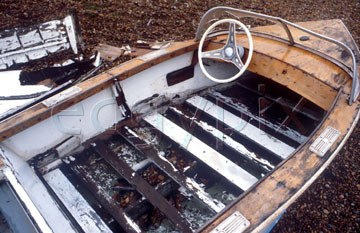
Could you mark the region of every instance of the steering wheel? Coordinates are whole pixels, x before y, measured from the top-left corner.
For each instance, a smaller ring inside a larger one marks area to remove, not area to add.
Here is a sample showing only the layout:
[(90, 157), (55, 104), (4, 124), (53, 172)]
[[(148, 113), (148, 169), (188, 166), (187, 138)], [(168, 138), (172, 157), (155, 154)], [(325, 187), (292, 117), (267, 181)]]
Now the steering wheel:
[[(238, 20), (230, 19), (224, 19), (216, 22), (209, 27), (204, 33), (200, 41), (198, 52), (198, 58), (201, 69), (206, 76), (206, 77), (215, 82), (221, 83), (225, 83), (230, 82), (236, 79), (242, 75), (249, 65), (252, 57), (253, 49), (253, 43), (251, 35), (247, 27)], [(203, 64), (202, 58), (219, 59), (231, 63), (239, 69), (238, 73), (231, 77), (226, 79), (219, 79), (212, 76), (208, 73)], [(206, 38), (211, 31), (217, 26), (224, 23), (229, 23), (229, 34), (225, 46), (220, 49), (204, 52), (202, 52), (203, 45)], [(249, 44), (249, 50), (246, 62), (244, 64), (241, 59), (236, 42), (236, 35), (235, 24), (241, 27), (245, 32), (248, 38)]]

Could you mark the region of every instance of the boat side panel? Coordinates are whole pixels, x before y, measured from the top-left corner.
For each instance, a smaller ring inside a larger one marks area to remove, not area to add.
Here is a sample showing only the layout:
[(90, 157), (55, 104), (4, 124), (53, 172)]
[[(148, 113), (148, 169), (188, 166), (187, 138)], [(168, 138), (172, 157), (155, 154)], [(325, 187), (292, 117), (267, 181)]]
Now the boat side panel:
[(26, 161), (30, 159), (35, 155), (46, 151), (58, 144), (62, 141), (72, 136), (80, 137), (79, 144), (109, 128), (119, 121), (124, 118), (120, 110), (115, 101), (111, 88), (108, 88), (58, 113), (53, 115), (49, 118), (19, 133), (4, 141), (3, 144), (13, 151), (24, 160)]
[[(175, 98), (182, 98), (197, 91), (216, 84), (216, 83), (205, 77), (198, 64), (194, 68), (194, 77), (181, 82), (174, 85), (168, 86), (166, 78), (167, 74), (173, 71), (178, 70), (191, 64), (193, 57), (193, 52), (189, 52), (157, 65), (139, 73), (125, 80), (121, 81), (121, 86), (124, 92), (126, 101), (131, 110), (135, 113), (141, 113), (152, 107), (150, 106), (144, 107), (144, 102), (149, 102), (153, 103), (157, 101), (162, 102)], [(208, 68), (210, 72), (215, 73), (220, 76), (232, 76), (237, 72), (232, 65), (212, 62)], [(153, 106), (157, 106), (154, 103)]]
[(109, 70), (83, 82), (77, 85), (83, 91), (62, 102), (57, 104), (50, 109), (41, 103), (37, 104), (30, 108), (12, 117), (7, 119), (0, 123), (0, 142), (38, 123), (47, 119), (53, 115), (109, 87), (113, 84), (113, 79), (123, 80), (135, 74), (162, 62), (187, 52), (194, 51), (199, 43), (192, 40), (188, 41), (175, 43), (168, 48), (161, 50), (165, 52), (155, 54), (157, 56), (148, 56), (148, 59), (137, 58), (121, 64)]
[[(353, 124), (356, 124), (358, 113), (359, 115), (359, 107), (358, 103), (351, 106), (347, 104), (347, 95), (342, 92), (334, 108), (318, 131), (312, 137), (297, 153), (283, 164), (273, 173), (263, 181), (253, 190), (243, 197), (227, 211), (225, 212), (203, 231), (209, 232), (235, 211), (242, 213), (251, 223), (251, 231), (270, 216), (297, 192), (317, 171), (325, 163), (328, 158), (338, 147), (342, 141), (351, 131)], [(309, 151), (309, 147), (320, 134), (324, 131), (327, 126), (333, 127), (340, 131), (341, 135), (332, 146), (324, 157), (320, 157)]]

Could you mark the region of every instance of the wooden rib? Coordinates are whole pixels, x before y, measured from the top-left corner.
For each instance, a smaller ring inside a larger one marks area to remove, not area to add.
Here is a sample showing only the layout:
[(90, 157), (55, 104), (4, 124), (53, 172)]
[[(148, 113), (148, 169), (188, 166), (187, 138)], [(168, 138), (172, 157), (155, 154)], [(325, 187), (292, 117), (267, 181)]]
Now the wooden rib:
[(220, 212), (226, 206), (220, 202), (216, 203), (211, 196), (202, 189), (200, 187), (195, 181), (187, 177), (180, 172), (175, 168), (173, 166), (167, 159), (163, 157), (150, 145), (146, 148), (137, 146), (138, 145), (146, 145), (147, 143), (140, 139), (135, 132), (125, 127), (119, 131), (120, 135), (122, 136), (130, 143), (139, 151), (148, 157), (167, 174), (172, 178), (173, 178), (175, 182), (184, 187), (195, 197), (212, 211), (216, 213)]
[(189, 41), (173, 43), (171, 47), (164, 49), (165, 53), (148, 60), (142, 60), (140, 57), (121, 64), (109, 70), (83, 82), (77, 85), (82, 91), (78, 94), (58, 104), (51, 108), (48, 108), (41, 103), (39, 103), (5, 120), (0, 123), (0, 142), (48, 118), (55, 114), (76, 104), (90, 96), (91, 96), (109, 87), (113, 84), (114, 77), (121, 81), (135, 74), (162, 62), (187, 52), (195, 50), (198, 46), (198, 42), (192, 40)]
[[(245, 195), (228, 210), (207, 227), (203, 232), (209, 232), (235, 211), (242, 213), (251, 223), (251, 227), (250, 231), (255, 229), (258, 225), (263, 223), (262, 227), (271, 222), (283, 211), (318, 177), (328, 164), (332, 161), (344, 142), (350, 134), (358, 119), (359, 115), (359, 105), (355, 105), (349, 106), (347, 102), (347, 95), (342, 93), (334, 108), (316, 134), (311, 137), (307, 144), (297, 153), (292, 158), (287, 161), (272, 174), (261, 182), (250, 192)], [(333, 127), (341, 132), (340, 136), (332, 146), (327, 154), (323, 157), (318, 156), (308, 150), (313, 141), (324, 131), (327, 126)]]
[(125, 216), (126, 215), (122, 208), (108, 195), (106, 193), (95, 181), (84, 167), (80, 165), (71, 166), (71, 170), (77, 175), (77, 177), (91, 193), (100, 203), (111, 215), (119, 224), (126, 232), (136, 233), (139, 232), (138, 229), (133, 228), (128, 222)]
[(206, 144), (187, 132), (183, 129), (177, 125), (166, 118), (159, 114), (155, 114), (150, 116), (147, 116), (143, 119), (173, 140), (199, 159), (235, 185), (242, 189), (242, 190), (246, 190), (252, 186), (253, 184), (257, 182), (257, 178), (250, 174), (246, 171), (234, 163)]
[(166, 216), (172, 221), (177, 228), (183, 232), (192, 232), (189, 224), (182, 216), (174, 206), (173, 206), (158, 192), (147, 182), (139, 175), (126, 163), (120, 159), (118, 157), (114, 152), (110, 150), (104, 142), (99, 141), (94, 148), (97, 153), (102, 157), (123, 177), (134, 187), (136, 187), (137, 191), (143, 195), (152, 205), (156, 207)]

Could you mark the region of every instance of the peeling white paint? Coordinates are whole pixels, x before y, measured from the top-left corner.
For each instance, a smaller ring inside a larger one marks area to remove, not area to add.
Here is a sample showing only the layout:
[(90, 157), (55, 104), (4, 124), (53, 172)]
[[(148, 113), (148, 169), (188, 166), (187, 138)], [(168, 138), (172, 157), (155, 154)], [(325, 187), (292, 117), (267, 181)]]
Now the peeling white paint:
[(274, 137), (247, 122), (226, 110), (216, 105), (202, 97), (198, 96), (190, 97), (186, 102), (200, 109), (204, 109), (204, 112), (210, 115), (216, 119), (223, 122), (227, 125), (231, 127), (238, 132), (254, 141), (283, 158), (284, 159), (288, 157), (295, 149)]
[(146, 121), (172, 139), (183, 147), (199, 159), (240, 188), (243, 190), (247, 190), (249, 188), (255, 183), (257, 182), (257, 178), (250, 174), (246, 171), (213, 149), (172, 122), (166, 118), (159, 114), (153, 114), (144, 118)]
[(224, 134), (220, 131), (214, 127), (210, 125), (205, 122), (196, 120), (194, 117), (190, 117), (182, 113), (181, 111), (174, 107), (169, 108), (188, 119), (192, 120), (192, 123), (195, 123), (206, 131), (210, 133), (214, 136), (240, 153), (248, 157), (249, 159), (254, 160), (263, 165), (263, 166), (266, 170), (271, 171), (275, 166), (265, 159), (261, 158), (257, 158), (259, 157), (254, 153), (248, 150), (245, 146), (238, 142), (234, 140), (230, 137)]
[(45, 179), (56, 194), (85, 232), (94, 233), (98, 232), (99, 233), (106, 232), (111, 233), (112, 231), (108, 227), (88, 203), (58, 168), (44, 175), (44, 179)]
[(307, 138), (306, 136), (302, 135), (298, 132), (286, 126), (285, 130), (281, 128), (280, 129), (280, 124), (275, 124), (265, 119), (260, 117), (253, 114), (248, 110), (247, 106), (243, 105), (244, 104), (234, 102), (232, 98), (225, 96), (220, 93), (216, 91), (212, 92), (213, 97), (214, 96), (235, 107), (239, 109), (239, 111), (244, 112), (251, 118), (256, 120), (266, 125), (271, 128), (275, 129), (281, 133), (281, 134), (285, 135), (299, 143), (303, 143)]
[(126, 219), (128, 224), (137, 232), (140, 233), (141, 231), (141, 230), (137, 224), (129, 217), (125, 214), (124, 215), (125, 219)]

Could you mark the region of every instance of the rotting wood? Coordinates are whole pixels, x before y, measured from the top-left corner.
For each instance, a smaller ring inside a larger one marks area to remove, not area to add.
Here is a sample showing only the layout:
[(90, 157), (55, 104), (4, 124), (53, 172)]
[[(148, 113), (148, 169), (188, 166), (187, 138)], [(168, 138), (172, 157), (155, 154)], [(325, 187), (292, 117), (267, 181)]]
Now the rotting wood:
[[(284, 98), (285, 102), (278, 99), (266, 93), (263, 93), (257, 90), (250, 88), (245, 85), (238, 82), (235, 84), (256, 94), (260, 95), (274, 102), (283, 106), (284, 107), (292, 109), (296, 106), (296, 103), (293, 101), (289, 99), (285, 99)], [(316, 113), (315, 111), (305, 107), (301, 109), (301, 111), (298, 110), (294, 110), (300, 114), (305, 116), (315, 121), (319, 121), (320, 119), (320, 117), (316, 115)]]
[(100, 52), (100, 57), (108, 61), (112, 62), (114, 61), (124, 53), (124, 50), (121, 48), (113, 46), (106, 44), (100, 44), (94, 48), (94, 50)]
[(175, 207), (174, 207), (158, 192), (126, 163), (120, 159), (118, 157), (115, 153), (108, 148), (105, 143), (100, 141), (96, 143), (94, 150), (102, 157), (123, 177), (133, 186), (136, 187), (137, 191), (144, 195), (151, 204), (156, 207), (166, 216), (172, 221), (177, 228), (183, 232), (192, 232), (190, 225), (182, 216)]
[[(230, 127), (227, 125), (223, 125), (223, 123), (214, 118), (208, 114), (207, 115), (206, 111), (200, 109), (188, 103), (185, 105), (194, 111), (195, 111), (194, 117), (201, 117), (205, 117), (207, 123), (211, 125), (216, 128), (227, 136), (235, 139), (244, 143), (245, 144), (249, 145), (250, 148), (253, 148), (253, 152), (256, 154), (261, 154), (261, 157), (267, 160), (270, 164), (275, 165), (279, 164), (283, 159), (279, 156), (271, 151), (264, 148), (265, 147), (261, 147), (257, 146), (260, 145), (254, 141), (246, 136), (238, 132), (234, 128)], [(245, 117), (240, 118), (245, 121), (246, 121), (250, 120)], [(211, 122), (211, 119), (213, 123), (209, 123)]]
[[(250, 192), (243, 196), (231, 207), (209, 225), (205, 228), (203, 232), (209, 232), (235, 211), (242, 213), (251, 223), (251, 227), (249, 231), (253, 230), (264, 221), (271, 222), (295, 200), (294, 197), (298, 197), (311, 183), (307, 184), (310, 177), (311, 182), (315, 180), (321, 173), (317, 173), (318, 169), (324, 170), (323, 164), (327, 165), (334, 157), (329, 158), (333, 153), (337, 154), (339, 145), (349, 136), (354, 125), (358, 119), (359, 111), (359, 105), (353, 105), (351, 106), (347, 104), (347, 94), (341, 93), (337, 102), (328, 117), (320, 128), (302, 148), (292, 157), (283, 164), (269, 176), (261, 182)], [(308, 148), (312, 143), (323, 131), (328, 126), (333, 127), (340, 131), (341, 135), (332, 146), (324, 157), (318, 157), (315, 153), (309, 152)], [(302, 187), (306, 184), (306, 188)]]
[(119, 131), (120, 135), (124, 138), (131, 144), (140, 152), (148, 157), (160, 168), (180, 185), (184, 187), (195, 197), (206, 206), (213, 212), (220, 212), (225, 206), (221, 203), (217, 203), (212, 199), (210, 195), (200, 188), (200, 184), (197, 188), (195, 182), (195, 181), (189, 183), (189, 179), (175, 168), (174, 169), (173, 165), (164, 158), (161, 158), (158, 151), (150, 145), (146, 147), (142, 146), (136, 146), (139, 145), (147, 145), (147, 143), (142, 140), (133, 132), (131, 130), (124, 127)]
[(125, 216), (125, 212), (123, 210), (110, 196), (106, 196), (105, 191), (100, 189), (102, 189), (102, 188), (98, 186), (94, 180), (86, 169), (86, 168), (80, 165), (76, 165), (71, 167), (71, 170), (76, 174), (78, 178), (85, 186), (91, 193), (105, 208), (116, 220), (123, 229), (127, 232), (138, 232), (138, 231), (128, 224), (127, 220)]
[[(146, 199), (147, 198), (140, 198), (133, 202), (128, 205), (124, 210), (127, 214), (128, 213), (131, 217), (136, 218), (141, 216), (150, 210), (154, 208), (153, 207)], [(169, 181), (161, 183), (155, 188), (161, 195), (165, 197), (169, 197), (169, 195), (173, 193), (178, 189), (178, 186), (174, 181), (170, 180)]]
[(317, 79), (290, 65), (282, 62), (281, 61), (259, 53), (254, 53), (257, 55), (253, 55), (252, 62), (248, 68), (249, 70), (253, 72), (271, 79), (287, 87), (293, 91), (299, 94), (323, 109), (327, 111), (331, 106), (337, 94), (337, 91), (323, 83)]

